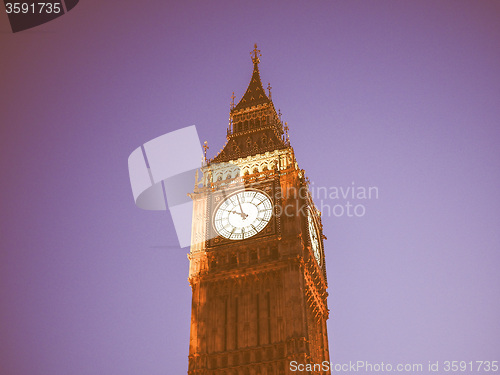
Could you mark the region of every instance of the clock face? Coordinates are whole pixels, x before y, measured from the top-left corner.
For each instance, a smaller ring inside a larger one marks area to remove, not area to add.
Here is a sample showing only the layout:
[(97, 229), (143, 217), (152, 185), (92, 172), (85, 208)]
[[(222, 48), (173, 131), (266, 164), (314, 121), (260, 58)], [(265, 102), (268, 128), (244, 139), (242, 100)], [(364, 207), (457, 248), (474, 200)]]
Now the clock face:
[(214, 217), (214, 225), (217, 232), (221, 236), (231, 240), (241, 240), (249, 238), (255, 235), (265, 228), (271, 218), (273, 206), (270, 198), (263, 192), (252, 190), (244, 190), (236, 193), (226, 198), (217, 208)]
[(320, 247), (318, 236), (318, 232), (314, 223), (314, 221), (312, 217), (312, 214), (309, 210), (308, 217), (308, 226), (311, 245), (315, 259), (319, 265), (321, 264), (321, 260)]

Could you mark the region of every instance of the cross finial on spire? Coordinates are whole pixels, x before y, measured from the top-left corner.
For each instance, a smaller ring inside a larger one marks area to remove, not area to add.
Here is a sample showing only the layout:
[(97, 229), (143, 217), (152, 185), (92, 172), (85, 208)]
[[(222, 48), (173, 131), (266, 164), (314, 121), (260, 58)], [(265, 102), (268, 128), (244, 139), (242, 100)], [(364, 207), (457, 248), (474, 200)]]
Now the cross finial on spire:
[(230, 110), (234, 109), (235, 105), (234, 103), (235, 95), (233, 90), (231, 97), (230, 109), (232, 109)]
[(259, 56), (261, 56), (261, 51), (257, 48), (257, 44), (254, 45), (254, 50), (250, 53), (252, 57), (252, 60), (254, 64), (259, 64), (260, 62)]
[(267, 87), (268, 91), (268, 96), (270, 100), (271, 98), (271, 90), (272, 88), (269, 82)]

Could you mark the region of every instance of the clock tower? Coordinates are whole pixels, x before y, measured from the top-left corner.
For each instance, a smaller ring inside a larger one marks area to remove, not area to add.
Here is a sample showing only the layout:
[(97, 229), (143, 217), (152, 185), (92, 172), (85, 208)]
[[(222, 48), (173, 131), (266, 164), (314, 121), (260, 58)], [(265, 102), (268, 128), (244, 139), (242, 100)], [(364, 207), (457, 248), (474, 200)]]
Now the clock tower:
[[(271, 99), (270, 85), (266, 94), (259, 74), (260, 52), (256, 46), (252, 53), (253, 71), (249, 86), (240, 101), (235, 106), (233, 93), (226, 143), (221, 151), (201, 167), (202, 177), (198, 176), (192, 196), (193, 204), (192, 243), (189, 256), (190, 263), (189, 280), (192, 290), (192, 307), (188, 375), (283, 375), (292, 373), (290, 363), (303, 364), (319, 364), (329, 360), (329, 353), (326, 321), (329, 314), (327, 303), (327, 285), (321, 215), (314, 205), (305, 174), (299, 167), (289, 140), (287, 124), (281, 122), (281, 113), (277, 112)], [(305, 374), (328, 374), (317, 367)]]

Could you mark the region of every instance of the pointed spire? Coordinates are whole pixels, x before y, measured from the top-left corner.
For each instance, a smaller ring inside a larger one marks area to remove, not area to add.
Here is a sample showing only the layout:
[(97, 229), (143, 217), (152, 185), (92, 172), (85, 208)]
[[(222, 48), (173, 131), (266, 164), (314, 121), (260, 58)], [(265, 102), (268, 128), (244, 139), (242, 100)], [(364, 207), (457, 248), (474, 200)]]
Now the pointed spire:
[[(279, 150), (289, 147), (288, 124), (283, 124), (280, 110), (279, 115), (271, 100), (271, 84), (267, 85), (268, 94), (263, 87), (259, 71), (261, 53), (255, 44), (253, 51), (250, 53), (253, 65), (252, 75), (246, 91), (238, 103), (234, 106), (234, 92), (231, 98), (231, 110), (229, 114), (229, 122), (227, 130), (227, 142), (223, 149), (213, 159), (207, 159), (207, 164), (225, 162), (273, 150)], [(206, 155), (206, 150), (205, 145), (204, 150)]]
[(249, 84), (247, 89), (245, 93), (237, 105), (232, 110), (238, 110), (244, 108), (246, 108), (260, 104), (269, 103), (270, 101), (266, 94), (261, 81), (258, 65), (260, 62), (260, 58), (261, 54), (259, 49), (257, 48), (257, 44), (255, 44), (254, 49), (251, 53), (251, 56), (253, 64), (253, 73)]

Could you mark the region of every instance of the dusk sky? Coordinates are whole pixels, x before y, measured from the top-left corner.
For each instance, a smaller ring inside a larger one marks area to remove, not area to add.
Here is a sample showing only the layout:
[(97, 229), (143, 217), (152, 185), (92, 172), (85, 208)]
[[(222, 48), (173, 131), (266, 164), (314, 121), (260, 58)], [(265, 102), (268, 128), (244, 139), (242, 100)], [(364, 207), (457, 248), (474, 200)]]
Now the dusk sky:
[(500, 360), (500, 1), (250, 1), (110, 1), (82, 0), (70, 13), (36, 28), (12, 34), (4, 8), (0, 4), (0, 375), (151, 375), (187, 373), (191, 299), (186, 248), (180, 249), (169, 212), (140, 210), (134, 203), (127, 168), (128, 155), (143, 143), (176, 129), (196, 124), (201, 142), (208, 140), (210, 158), (224, 146), (232, 91), (238, 101), (246, 90), (252, 71), (250, 52), (256, 42), (261, 52), (260, 74), (265, 87), (270, 81), (273, 101), (289, 125), (291, 142), (299, 164), (316, 188), (377, 187), (379, 199), (315, 198), (316, 206), (364, 205), (362, 218), (323, 214), (330, 315), (328, 326), (331, 361), (338, 363), (361, 360), (376, 363), (421, 363), (451, 361)]

